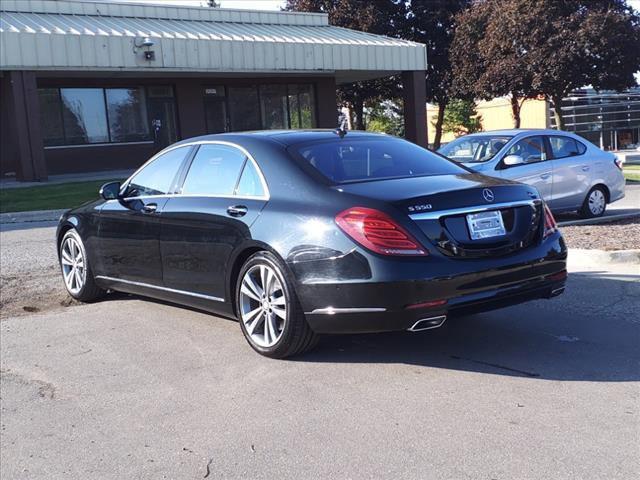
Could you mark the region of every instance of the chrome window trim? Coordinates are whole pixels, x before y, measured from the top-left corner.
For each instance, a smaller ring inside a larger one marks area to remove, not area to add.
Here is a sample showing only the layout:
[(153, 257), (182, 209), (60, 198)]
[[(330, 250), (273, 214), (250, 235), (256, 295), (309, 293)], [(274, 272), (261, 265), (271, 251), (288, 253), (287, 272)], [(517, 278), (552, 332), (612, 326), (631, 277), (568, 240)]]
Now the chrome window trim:
[(319, 308), (314, 310), (310, 312), (305, 312), (305, 314), (327, 314), (329, 315), (347, 313), (366, 313), (385, 312), (386, 308), (373, 307), (345, 308), (341, 308), (327, 307), (325, 308)]
[[(202, 194), (203, 195), (195, 194), (181, 194), (175, 193), (177, 194), (153, 195), (144, 195), (133, 197), (126, 197), (121, 200), (128, 201), (139, 199), (167, 198), (219, 198), (230, 199), (253, 200), (262, 200), (267, 201), (269, 197), (248, 196), (232, 195), (224, 195)], [(116, 198), (111, 200), (117, 200)]]
[(85, 148), (94, 147), (104, 147), (117, 146), (140, 145), (147, 145), (154, 144), (154, 140), (145, 140), (141, 141), (121, 142), (113, 142), (107, 143), (103, 142), (99, 143), (74, 144), (64, 145), (54, 145), (44, 146), (44, 150), (65, 149)]
[(534, 199), (535, 200), (530, 200), (498, 203), (476, 206), (455, 208), (446, 210), (426, 212), (409, 215), (412, 220), (430, 220), (439, 219), (444, 216), (448, 216), (462, 214), (473, 213), (493, 210), (523, 206), (527, 206), (534, 207), (542, 203), (542, 200)]
[(173, 194), (133, 197), (128, 197), (127, 200), (137, 198), (143, 198), (170, 197), (174, 196), (179, 197), (200, 197), (223, 198), (246, 199), (255, 199), (268, 201), (270, 198), (270, 192), (265, 178), (262, 171), (254, 158), (244, 147), (232, 142), (220, 140), (200, 140), (197, 141), (173, 145), (164, 149), (153, 156), (133, 173), (121, 186), (121, 192), (124, 192), (131, 181), (138, 173), (157, 158), (177, 148), (198, 146), (210, 144), (219, 145), (223, 145), (235, 148), (241, 151), (252, 163), (258, 173), (265, 195), (259, 196), (215, 195), (217, 194), (190, 195)]
[(224, 302), (225, 300), (223, 298), (201, 294), (198, 293), (158, 286), (141, 282), (127, 280), (106, 276), (99, 275), (95, 277), (98, 279), (114, 282), (122, 283), (130, 285), (143, 287), (153, 289), (195, 297), (219, 302)]

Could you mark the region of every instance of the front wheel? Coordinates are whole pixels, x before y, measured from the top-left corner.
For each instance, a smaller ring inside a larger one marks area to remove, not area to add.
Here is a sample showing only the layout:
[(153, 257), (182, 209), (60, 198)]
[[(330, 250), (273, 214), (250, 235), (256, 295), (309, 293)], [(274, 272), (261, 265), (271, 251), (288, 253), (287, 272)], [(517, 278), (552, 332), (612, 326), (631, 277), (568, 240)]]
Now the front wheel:
[(89, 263), (85, 247), (80, 236), (75, 229), (69, 229), (65, 234), (60, 244), (59, 251), (60, 264), (64, 282), (68, 293), (75, 299), (84, 302), (91, 302), (101, 297), (106, 292), (96, 285)]
[(258, 252), (249, 258), (240, 271), (236, 292), (236, 306), (242, 331), (250, 346), (259, 353), (272, 358), (283, 358), (307, 352), (316, 345), (318, 337), (309, 327), (295, 292), (293, 282), (277, 257), (268, 252)]
[(607, 202), (607, 197), (603, 188), (599, 186), (595, 186), (589, 191), (581, 208), (579, 213), (582, 218), (593, 218), (602, 216), (606, 210)]

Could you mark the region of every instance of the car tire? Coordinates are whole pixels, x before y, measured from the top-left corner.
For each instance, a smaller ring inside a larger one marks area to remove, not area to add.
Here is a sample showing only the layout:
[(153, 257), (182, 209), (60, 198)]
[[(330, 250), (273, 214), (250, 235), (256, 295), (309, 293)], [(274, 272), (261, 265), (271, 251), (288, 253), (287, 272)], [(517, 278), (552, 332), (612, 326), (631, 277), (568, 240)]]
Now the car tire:
[(250, 345), (255, 351), (267, 357), (279, 359), (301, 354), (310, 350), (317, 344), (319, 337), (309, 326), (296, 294), (291, 276), (280, 260), (270, 252), (262, 251), (251, 256), (245, 263), (239, 273), (236, 288), (236, 311), (243, 334)]
[(64, 283), (68, 292), (73, 298), (82, 302), (92, 302), (102, 297), (106, 292), (96, 284), (84, 244), (78, 232), (74, 229), (70, 229), (65, 233), (59, 246), (59, 260)]
[(578, 213), (583, 218), (594, 218), (602, 216), (606, 210), (607, 204), (607, 195), (603, 187), (599, 186), (595, 186), (590, 190), (585, 199), (581, 208)]

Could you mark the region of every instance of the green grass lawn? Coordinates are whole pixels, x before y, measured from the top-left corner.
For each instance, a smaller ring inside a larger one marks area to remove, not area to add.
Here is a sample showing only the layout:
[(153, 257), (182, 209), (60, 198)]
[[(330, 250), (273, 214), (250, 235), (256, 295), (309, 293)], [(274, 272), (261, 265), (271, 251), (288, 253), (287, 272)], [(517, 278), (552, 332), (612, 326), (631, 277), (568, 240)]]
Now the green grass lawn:
[(625, 165), (623, 168), (623, 172), (625, 177), (627, 180), (640, 181), (640, 165)]
[(0, 213), (39, 210), (48, 210), (70, 208), (77, 206), (87, 201), (99, 198), (99, 188), (110, 180), (100, 180), (83, 182), (36, 186), (32, 187), (0, 189)]

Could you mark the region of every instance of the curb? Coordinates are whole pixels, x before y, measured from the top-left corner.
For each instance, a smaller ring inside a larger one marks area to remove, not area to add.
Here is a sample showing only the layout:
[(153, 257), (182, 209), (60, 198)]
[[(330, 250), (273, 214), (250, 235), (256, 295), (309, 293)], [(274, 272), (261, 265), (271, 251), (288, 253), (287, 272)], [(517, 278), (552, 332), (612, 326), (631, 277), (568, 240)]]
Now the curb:
[(609, 251), (592, 249), (569, 249), (568, 256), (570, 264), (577, 264), (581, 266), (590, 265), (601, 267), (608, 264), (613, 264), (640, 265), (640, 249), (620, 250)]
[(557, 223), (559, 227), (571, 226), (580, 225), (593, 225), (607, 223), (615, 221), (620, 220), (631, 218), (638, 217), (640, 218), (640, 212), (634, 212), (628, 213), (611, 215), (595, 218), (589, 219), (573, 220), (561, 222)]
[(64, 212), (69, 209), (58, 209), (56, 210), (46, 210), (22, 212), (12, 212), (0, 214), (0, 224), (26, 223), (33, 222), (57, 221)]

